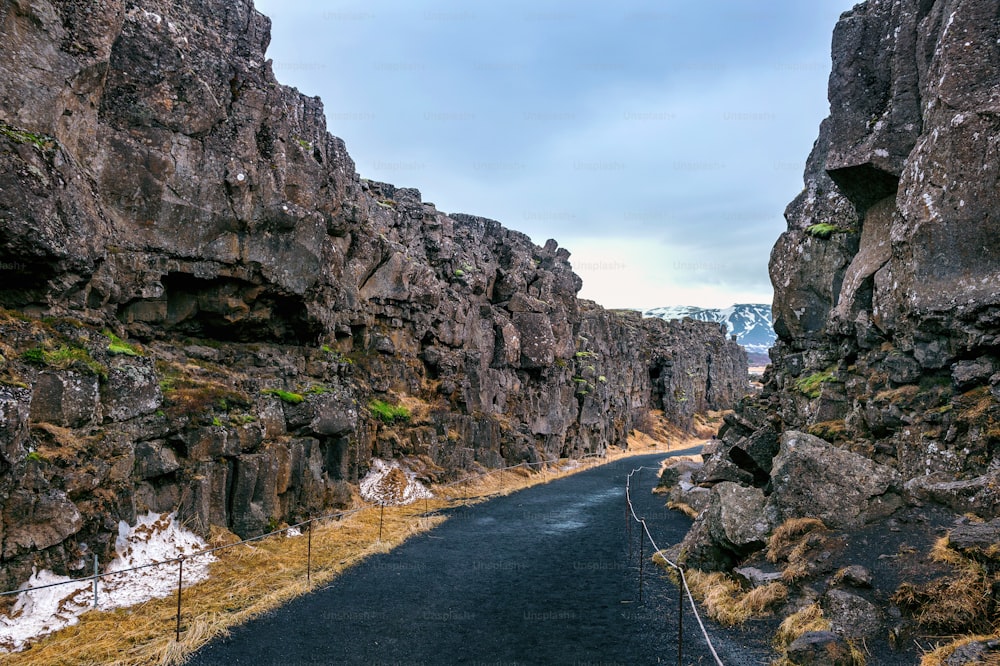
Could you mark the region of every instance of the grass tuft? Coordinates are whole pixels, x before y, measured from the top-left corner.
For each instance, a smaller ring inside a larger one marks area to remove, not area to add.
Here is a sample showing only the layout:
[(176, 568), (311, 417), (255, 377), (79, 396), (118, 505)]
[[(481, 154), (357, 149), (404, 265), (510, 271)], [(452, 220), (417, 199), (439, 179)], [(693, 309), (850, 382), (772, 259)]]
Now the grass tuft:
[(300, 404), (305, 400), (304, 396), (298, 393), (288, 391), (280, 389), (270, 388), (262, 389), (261, 393), (265, 395), (272, 395), (289, 404)]
[[(949, 659), (957, 649), (971, 643), (997, 640), (1000, 635), (995, 634), (991, 635), (972, 635), (960, 637), (944, 645), (938, 646), (934, 650), (923, 655), (920, 662), (920, 666), (946, 666), (950, 663)], [(986, 661), (980, 662), (985, 666), (997, 666), (1000, 662), (1000, 658), (995, 653), (986, 655)]]
[(835, 368), (832, 367), (805, 377), (800, 377), (795, 383), (795, 388), (802, 394), (814, 399), (819, 397), (822, 384), (835, 380)]
[(410, 409), (401, 405), (392, 405), (381, 400), (371, 400), (368, 406), (372, 416), (379, 421), (386, 424), (401, 423), (405, 423), (409, 422), (412, 415)]
[(785, 618), (779, 626), (774, 638), (774, 646), (783, 653), (791, 643), (806, 633), (816, 631), (827, 631), (831, 630), (831, 623), (824, 617), (820, 605), (815, 603), (803, 608)]
[(991, 630), (994, 619), (992, 597), (993, 588), (998, 582), (998, 576), (990, 574), (982, 564), (964, 556), (948, 547), (948, 536), (938, 540), (931, 549), (930, 556), (932, 560), (950, 565), (955, 569), (952, 574), (921, 584), (903, 582), (891, 598), (892, 602), (909, 614), (920, 626), (928, 631), (943, 634), (977, 633)]
[(769, 561), (776, 563), (783, 560), (786, 564), (783, 573), (783, 579), (787, 582), (792, 582), (806, 576), (809, 570), (809, 553), (816, 546), (822, 544), (828, 530), (821, 520), (814, 518), (791, 518), (775, 529), (768, 541), (766, 556)]
[(103, 378), (107, 378), (107, 368), (92, 357), (87, 349), (81, 346), (66, 344), (61, 344), (54, 346), (40, 345), (26, 350), (20, 354), (21, 359), (29, 363), (57, 369), (67, 369), (74, 368)]
[(766, 616), (773, 607), (785, 601), (788, 595), (788, 588), (782, 583), (774, 583), (744, 591), (738, 582), (721, 572), (707, 573), (692, 569), (685, 573), (692, 595), (701, 600), (709, 617), (725, 626), (740, 625), (752, 618)]
[(117, 355), (125, 355), (138, 357), (143, 355), (138, 348), (126, 342), (109, 330), (104, 330), (103, 333), (110, 341), (107, 349), (110, 354)]
[(819, 223), (808, 226), (804, 231), (811, 236), (825, 240), (838, 233), (850, 233), (850, 229), (827, 223)]
[(688, 503), (671, 501), (666, 504), (668, 509), (678, 511), (682, 513), (693, 520), (698, 518), (699, 512), (692, 507)]
[(836, 419), (816, 423), (809, 426), (808, 433), (832, 443), (844, 438), (846, 434), (846, 425), (844, 419)]

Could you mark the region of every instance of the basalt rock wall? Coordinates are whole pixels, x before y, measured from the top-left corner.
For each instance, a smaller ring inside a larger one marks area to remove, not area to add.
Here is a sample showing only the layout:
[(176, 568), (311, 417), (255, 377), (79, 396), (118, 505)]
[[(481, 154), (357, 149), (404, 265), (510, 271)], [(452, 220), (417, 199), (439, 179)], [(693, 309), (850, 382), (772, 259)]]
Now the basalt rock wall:
[(1000, 197), (1000, 80), (1000, 4), (990, 0), (870, 0), (843, 14), (833, 34), (833, 69), (829, 81), (830, 116), (823, 122), (805, 170), (805, 189), (786, 209), (788, 229), (776, 242), (770, 259), (777, 341), (762, 395), (746, 401), (730, 418), (701, 475), (704, 486), (727, 482), (760, 489), (757, 536), (743, 543), (709, 536), (711, 529), (702, 525), (688, 539), (701, 566), (724, 567), (761, 548), (771, 530), (787, 518), (822, 517), (829, 526), (856, 528), (892, 515), (895, 510), (925, 503), (989, 519), (1000, 515), (996, 486), (1000, 440), (1000, 240), (996, 203)]
[(353, 486), (374, 457), (402, 457), (427, 480), (442, 480), (476, 468), (599, 452), (625, 444), (632, 429), (653, 408), (685, 428), (697, 411), (726, 408), (745, 392), (747, 359), (740, 348), (712, 324), (647, 320), (576, 299), (580, 281), (554, 240), (541, 247), (490, 219), (440, 212), (415, 190), (360, 179), (342, 141), (327, 133), (321, 102), (277, 83), (265, 57), (270, 23), (246, 0), (41, 1), (4, 3), (0, 20), (0, 464), (0, 588), (23, 582), (34, 566), (79, 572), (92, 551), (107, 559), (121, 520), (132, 521), (138, 511), (178, 511), (190, 528), (207, 535), (216, 526), (244, 536), (351, 501)]

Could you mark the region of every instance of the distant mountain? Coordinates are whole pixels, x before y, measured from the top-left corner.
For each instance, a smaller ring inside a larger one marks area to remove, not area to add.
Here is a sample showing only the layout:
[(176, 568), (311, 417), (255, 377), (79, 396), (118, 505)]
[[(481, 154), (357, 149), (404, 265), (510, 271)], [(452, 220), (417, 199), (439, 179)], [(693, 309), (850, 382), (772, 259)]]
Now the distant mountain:
[(770, 304), (738, 304), (724, 309), (687, 306), (670, 306), (654, 308), (643, 311), (645, 317), (656, 317), (667, 320), (681, 319), (687, 317), (697, 320), (725, 323), (730, 335), (735, 335), (737, 341), (747, 350), (752, 365), (769, 362), (768, 351), (777, 338), (773, 328), (772, 312)]

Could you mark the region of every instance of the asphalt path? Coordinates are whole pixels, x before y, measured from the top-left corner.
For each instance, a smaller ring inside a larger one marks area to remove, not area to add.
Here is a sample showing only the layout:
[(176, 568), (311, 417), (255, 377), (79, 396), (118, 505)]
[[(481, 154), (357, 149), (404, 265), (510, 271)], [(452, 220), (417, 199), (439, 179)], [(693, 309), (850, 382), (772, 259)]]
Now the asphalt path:
[[(414, 537), (391, 552), (371, 557), (324, 586), (232, 631), (229, 637), (209, 644), (191, 658), (189, 665), (239, 664), (292, 666), (298, 664), (469, 664), (487, 666), (532, 664), (621, 665), (678, 664), (678, 591), (658, 568), (648, 563), (652, 548), (644, 544), (642, 598), (640, 602), (639, 529), (635, 522), (630, 532), (626, 520), (625, 481), (631, 469), (646, 467), (632, 476), (632, 499), (636, 512), (646, 519), (654, 538), (662, 548), (680, 541), (691, 520), (665, 508), (663, 497), (651, 494), (659, 462), (670, 455), (662, 453), (625, 459), (480, 504), (451, 510), (449, 520), (432, 531)], [(720, 658), (728, 665), (768, 663), (769, 653), (757, 640), (710, 625), (708, 629)], [(684, 602), (682, 664), (715, 664), (689, 606)]]

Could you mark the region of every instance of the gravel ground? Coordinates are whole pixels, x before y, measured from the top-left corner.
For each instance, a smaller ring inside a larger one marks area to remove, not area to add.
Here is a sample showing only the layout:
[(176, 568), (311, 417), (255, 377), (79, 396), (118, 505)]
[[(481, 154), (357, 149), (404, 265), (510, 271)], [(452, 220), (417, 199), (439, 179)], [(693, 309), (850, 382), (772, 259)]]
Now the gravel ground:
[[(232, 631), (231, 636), (204, 647), (188, 664), (477, 664), (486, 665), (545, 664), (604, 665), (677, 664), (677, 590), (660, 570), (647, 562), (652, 550), (645, 545), (643, 601), (639, 601), (638, 528), (632, 530), (631, 555), (625, 516), (625, 478), (634, 467), (647, 466), (633, 477), (633, 501), (661, 548), (679, 541), (691, 523), (688, 519), (663, 507), (664, 499), (651, 494), (658, 465), (666, 453), (626, 459), (474, 506), (454, 509), (448, 521), (431, 532), (416, 536), (392, 552), (369, 558), (328, 585)], [(724, 664), (766, 664), (772, 655), (764, 642), (752, 636), (752, 623), (743, 631), (724, 631), (710, 624), (708, 630)], [(683, 664), (714, 664), (689, 607), (685, 605)]]

